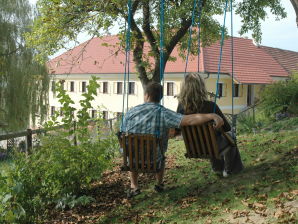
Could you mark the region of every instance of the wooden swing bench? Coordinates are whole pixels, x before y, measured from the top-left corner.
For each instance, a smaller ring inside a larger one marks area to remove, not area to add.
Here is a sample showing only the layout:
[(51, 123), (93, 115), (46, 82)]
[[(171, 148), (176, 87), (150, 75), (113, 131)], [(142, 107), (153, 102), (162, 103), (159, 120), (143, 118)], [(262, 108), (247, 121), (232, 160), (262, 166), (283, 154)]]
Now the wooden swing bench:
[(119, 138), (120, 145), (123, 150), (123, 164), (121, 168), (122, 171), (133, 171), (145, 173), (155, 173), (159, 171), (158, 162), (157, 160), (158, 156), (158, 150), (162, 148), (161, 139), (156, 137), (155, 135), (149, 134), (130, 134), (122, 133)]
[[(222, 155), (224, 155), (231, 147), (227, 147), (219, 153), (219, 147), (216, 136), (216, 131), (213, 126), (212, 122), (208, 122), (202, 125), (191, 126), (187, 126), (181, 127), (182, 134), (186, 148), (186, 152), (185, 156), (188, 158), (201, 158), (220, 159)], [(221, 131), (222, 136), (227, 140), (229, 146), (235, 146), (235, 142), (232, 137), (222, 130)]]
[[(120, 145), (123, 150), (123, 163), (121, 169), (123, 171), (132, 171), (146, 173), (155, 173), (159, 171), (157, 157), (158, 159), (158, 150), (162, 148), (161, 139), (156, 137), (156, 135), (148, 134), (133, 134), (121, 133), (119, 136), (119, 141)], [(185, 126), (181, 128), (184, 141), (187, 153), (184, 155), (188, 158), (205, 158), (219, 159), (228, 151), (230, 147), (226, 147), (222, 152), (219, 152), (219, 146), (216, 137), (216, 132), (211, 121), (202, 125), (190, 126)], [(223, 131), (220, 131), (230, 146), (235, 146), (235, 142), (232, 137)]]

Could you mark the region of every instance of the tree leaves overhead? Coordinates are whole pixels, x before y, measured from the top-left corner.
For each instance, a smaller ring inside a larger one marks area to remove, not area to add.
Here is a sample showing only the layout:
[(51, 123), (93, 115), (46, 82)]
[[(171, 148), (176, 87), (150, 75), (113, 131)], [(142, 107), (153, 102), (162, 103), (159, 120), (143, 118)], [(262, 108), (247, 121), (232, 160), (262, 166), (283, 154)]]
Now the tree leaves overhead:
[[(45, 54), (51, 55), (71, 41), (76, 41), (77, 35), (81, 32), (87, 32), (91, 35), (98, 36), (102, 36), (110, 33), (112, 28), (119, 27), (119, 31), (120, 39), (123, 39), (125, 28), (125, 23), (128, 19), (127, 0), (112, 0), (108, 1), (102, 0), (39, 0), (37, 6), (40, 16), (35, 22), (33, 28), (33, 33), (27, 33), (27, 39), (30, 44), (37, 47), (39, 51)], [(142, 83), (145, 84), (152, 79), (159, 82), (159, 31), (160, 1), (154, 0), (134, 0), (132, 3), (132, 9), (133, 17), (131, 26), (132, 28), (132, 44), (133, 58)], [(179, 45), (181, 49), (182, 54), (185, 53), (188, 29), (191, 25), (191, 17), (193, 6), (193, 0), (165, 0), (165, 54), (164, 59), (166, 64), (168, 59), (171, 59), (170, 55), (175, 46)], [(238, 1), (234, 0), (236, 11), (242, 18), (243, 25), (241, 31), (242, 34), (252, 30), (253, 36), (257, 41), (261, 41), (261, 32), (260, 21), (266, 18), (267, 13), (266, 9), (270, 9), (271, 12), (279, 18), (285, 17), (285, 13), (280, 4), (280, 0), (246, 0)], [(226, 0), (203, 0), (202, 29), (201, 42), (203, 46), (208, 45), (219, 39), (220, 35), (220, 24), (214, 18), (215, 15), (222, 15), (224, 10)], [(150, 55), (155, 58), (153, 64), (148, 63), (148, 57), (144, 56), (144, 42), (149, 42), (151, 49)], [(193, 44), (193, 53), (197, 52), (196, 41), (194, 37)], [(193, 34), (195, 37), (197, 31), (195, 28)]]
[(280, 4), (280, 0), (244, 0), (239, 3), (237, 8), (236, 13), (240, 15), (242, 19), (243, 24), (241, 28), (240, 33), (241, 35), (248, 32), (249, 31), (253, 31), (252, 36), (256, 41), (256, 42), (260, 43), (261, 41), (261, 34), (262, 36), (261, 27), (261, 20), (265, 20), (268, 15), (268, 10), (265, 9), (270, 9), (270, 12), (274, 15), (275, 15), (277, 20), (287, 17), (284, 9)]
[(39, 64), (33, 61), (33, 57), (36, 52), (32, 49), (30, 49), (25, 46), (24, 33), (29, 31), (28, 27), (32, 22), (32, 14), (31, 7), (28, 0), (0, 0), (0, 87), (0, 130), (4, 128), (8, 130), (17, 130), (20, 128), (27, 128), (31, 117), (33, 121), (38, 114), (43, 118), (46, 112), (46, 103), (48, 88), (48, 78), (45, 66)]

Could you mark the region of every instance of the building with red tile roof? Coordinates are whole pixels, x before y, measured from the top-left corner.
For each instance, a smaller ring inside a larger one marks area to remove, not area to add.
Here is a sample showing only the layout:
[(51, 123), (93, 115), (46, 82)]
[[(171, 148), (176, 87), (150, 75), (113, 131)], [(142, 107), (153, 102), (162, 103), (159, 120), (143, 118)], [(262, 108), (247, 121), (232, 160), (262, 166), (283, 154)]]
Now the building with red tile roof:
[[(54, 80), (61, 79), (66, 80), (65, 85), (71, 96), (75, 99), (76, 104), (79, 108), (79, 100), (92, 74), (100, 79), (101, 90), (94, 106), (95, 109), (103, 105), (106, 109), (105, 115), (109, 112), (109, 117), (113, 116), (112, 113), (118, 113), (122, 111), (122, 95), (124, 88), (123, 76), (124, 72), (125, 54), (117, 36), (107, 36), (102, 38), (93, 38), (49, 61), (48, 66)], [(298, 52), (291, 51), (256, 45), (252, 40), (243, 38), (233, 37), (234, 49), (234, 82), (237, 86), (234, 98), (234, 108), (237, 113), (254, 103), (259, 93), (265, 85), (277, 80), (287, 79), (293, 71), (298, 71)], [(201, 48), (201, 52), (199, 60), (197, 56), (190, 56), (187, 69), (187, 72), (197, 72), (199, 63), (200, 72), (205, 78), (206, 85), (209, 92), (215, 93), (220, 49), (220, 44), (218, 42), (213, 45)], [(176, 60), (167, 62), (165, 69), (165, 106), (175, 110), (177, 105), (177, 100), (174, 96), (178, 94), (184, 77), (185, 61), (179, 55), (177, 47), (170, 56)], [(232, 85), (231, 37), (224, 41), (223, 52), (220, 75), (220, 97), (218, 103), (223, 111), (227, 113), (231, 113)], [(131, 77), (130, 92), (129, 108), (143, 102), (143, 89), (141, 84), (137, 77), (135, 66), (131, 56), (130, 67)], [(50, 98), (51, 112), (59, 107), (59, 103), (52, 92)], [(146, 44), (144, 48), (148, 50), (149, 46)]]

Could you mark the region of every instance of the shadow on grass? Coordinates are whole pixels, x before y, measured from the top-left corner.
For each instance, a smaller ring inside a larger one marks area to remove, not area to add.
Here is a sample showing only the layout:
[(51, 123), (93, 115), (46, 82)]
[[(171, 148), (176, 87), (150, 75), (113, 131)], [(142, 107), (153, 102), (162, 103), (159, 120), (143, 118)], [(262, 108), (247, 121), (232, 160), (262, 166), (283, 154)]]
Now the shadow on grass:
[(260, 161), (255, 164), (248, 164), (243, 172), (226, 178), (219, 178), (214, 175), (206, 165), (207, 162), (198, 165), (195, 161), (190, 161), (188, 166), (182, 167), (178, 167), (169, 171), (169, 177), (167, 190), (160, 194), (156, 193), (149, 189), (139, 196), (130, 202), (128, 207), (124, 206), (118, 210), (114, 210), (108, 217), (102, 220), (105, 223), (136, 223), (140, 222), (149, 223), (158, 222), (162, 220), (166, 223), (184, 220), (194, 220), (211, 215), (215, 216), (221, 214), (226, 207), (234, 202), (256, 197), (259, 195), (264, 194), (274, 197), (284, 190), (295, 187), (295, 179), (298, 153), (298, 149), (285, 153), (281, 153), (272, 160), (270, 158)]

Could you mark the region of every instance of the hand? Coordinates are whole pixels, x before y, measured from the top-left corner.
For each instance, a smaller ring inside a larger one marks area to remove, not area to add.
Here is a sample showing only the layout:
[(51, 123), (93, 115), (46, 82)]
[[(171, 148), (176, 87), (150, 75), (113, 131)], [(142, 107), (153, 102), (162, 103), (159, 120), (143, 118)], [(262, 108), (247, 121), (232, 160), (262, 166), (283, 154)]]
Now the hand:
[(219, 129), (220, 127), (224, 125), (224, 122), (222, 118), (216, 114), (211, 114), (213, 115), (214, 127), (215, 129)]

